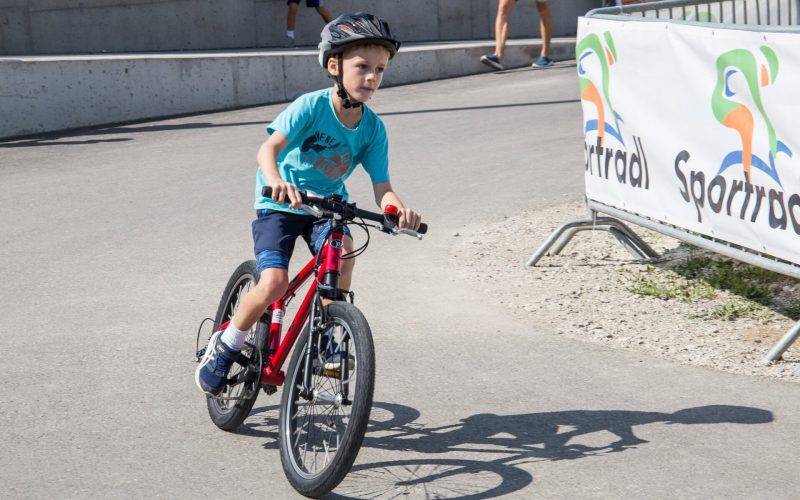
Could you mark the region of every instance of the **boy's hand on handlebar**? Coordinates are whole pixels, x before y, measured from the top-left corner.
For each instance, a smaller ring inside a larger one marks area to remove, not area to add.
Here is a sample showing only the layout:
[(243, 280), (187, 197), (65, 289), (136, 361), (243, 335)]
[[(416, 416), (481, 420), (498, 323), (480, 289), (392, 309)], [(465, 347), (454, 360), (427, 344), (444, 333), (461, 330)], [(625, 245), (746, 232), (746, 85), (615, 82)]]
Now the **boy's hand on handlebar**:
[(284, 204), (288, 203), (293, 208), (300, 209), (302, 203), (302, 199), (296, 186), (281, 179), (276, 179), (274, 180), (270, 180), (268, 183), (272, 190), (271, 198), (276, 202), (280, 204)]
[(421, 214), (415, 212), (411, 209), (407, 208), (400, 208), (398, 211), (398, 227), (404, 229), (411, 229), (415, 231), (418, 230), (422, 219)]

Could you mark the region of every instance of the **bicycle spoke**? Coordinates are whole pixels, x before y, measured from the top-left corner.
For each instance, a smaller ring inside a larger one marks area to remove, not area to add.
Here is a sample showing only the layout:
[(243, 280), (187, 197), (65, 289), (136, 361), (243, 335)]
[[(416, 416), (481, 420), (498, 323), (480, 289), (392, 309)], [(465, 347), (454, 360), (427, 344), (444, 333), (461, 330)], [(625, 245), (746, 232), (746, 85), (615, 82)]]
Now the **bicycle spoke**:
[(323, 467), (327, 465), (329, 461), (330, 451), (327, 440), (323, 441), (323, 446), (325, 453), (324, 458), (325, 456), (325, 461), (323, 465)]
[[(331, 484), (337, 484), (352, 464), (366, 426), (371, 398), (371, 383), (374, 378), (373, 351), (369, 330), (359, 312), (352, 307), (337, 304), (321, 332), (314, 332), (306, 337), (311, 344), (311, 364), (304, 357), (308, 352), (304, 344), (292, 360), (291, 389), (285, 393), (281, 417), (282, 459), (291, 482), (302, 493), (320, 494), (319, 487), (328, 492)], [(308, 384), (306, 398), (300, 396), (306, 380)], [(363, 367), (363, 372), (356, 378), (357, 367)], [(361, 329), (354, 333), (351, 324)], [(312, 370), (308, 377), (303, 373), (307, 369)], [(333, 478), (333, 482), (323, 483)]]
[[(304, 401), (300, 397), (295, 397), (295, 409), (291, 418), (295, 423), (292, 442), (302, 466), (310, 474), (326, 468), (340, 448), (342, 433), (346, 427), (343, 420), (347, 417), (341, 410), (331, 403)], [(329, 377), (313, 376), (312, 381), (313, 387), (317, 394), (328, 394), (335, 395), (339, 393), (339, 381)], [(301, 386), (297, 385), (295, 391), (300, 392)]]

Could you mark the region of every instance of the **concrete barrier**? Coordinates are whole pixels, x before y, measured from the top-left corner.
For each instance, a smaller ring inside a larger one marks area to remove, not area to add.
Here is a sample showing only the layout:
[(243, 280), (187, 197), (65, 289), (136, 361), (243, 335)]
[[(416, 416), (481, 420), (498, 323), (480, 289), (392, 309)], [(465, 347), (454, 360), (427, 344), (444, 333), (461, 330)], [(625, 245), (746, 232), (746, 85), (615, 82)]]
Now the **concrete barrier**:
[[(289, 101), (302, 93), (332, 84), (317, 62), (317, 50), (279, 50), (53, 57), (39, 56), (0, 58), (0, 137), (7, 138), (91, 126)], [(480, 41), (406, 45), (392, 62), (383, 86), (398, 85), (473, 74), (488, 70), (479, 61), (479, 55), (493, 51), (493, 41)], [(509, 68), (528, 65), (539, 54), (539, 40), (511, 40), (504, 61)], [(574, 59), (575, 38), (553, 39), (551, 54), (557, 60)]]
[[(61, 0), (0, 0), (0, 55), (80, 54), (282, 47), (285, 41), (286, 0), (82, 0), (78, 3)], [(367, 10), (385, 17), (404, 42), (491, 39), (493, 34), (497, 0), (383, 0), (376, 2), (357, 0), (326, 0), (325, 5), (334, 14)], [(555, 36), (572, 36), (576, 31), (577, 18), (601, 4), (601, 0), (551, 0)], [(510, 27), (510, 37), (540, 37), (534, 0), (519, 0)], [(315, 10), (306, 8), (303, 1), (298, 12), (296, 35), (298, 44), (316, 45), (323, 22)]]

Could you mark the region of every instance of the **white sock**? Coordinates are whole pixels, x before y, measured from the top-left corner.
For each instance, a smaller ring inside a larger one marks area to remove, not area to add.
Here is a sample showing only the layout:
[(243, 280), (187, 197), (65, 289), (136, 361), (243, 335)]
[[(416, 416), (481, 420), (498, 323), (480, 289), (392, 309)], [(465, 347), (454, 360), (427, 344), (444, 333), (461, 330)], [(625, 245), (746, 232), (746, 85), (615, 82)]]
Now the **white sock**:
[(287, 30), (287, 37), (292, 38), (294, 38), (294, 32), (292, 29), (291, 31)]
[(220, 340), (231, 349), (235, 351), (240, 351), (250, 330), (242, 331), (235, 327), (234, 323), (232, 320), (221, 336)]

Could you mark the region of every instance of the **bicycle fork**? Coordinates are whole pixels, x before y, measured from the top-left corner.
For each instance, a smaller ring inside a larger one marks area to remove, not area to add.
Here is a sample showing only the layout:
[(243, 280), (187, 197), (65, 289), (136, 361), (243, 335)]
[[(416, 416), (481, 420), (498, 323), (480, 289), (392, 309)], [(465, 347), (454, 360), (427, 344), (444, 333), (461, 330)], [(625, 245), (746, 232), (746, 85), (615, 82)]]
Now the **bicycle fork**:
[(312, 301), (311, 310), (309, 317), (309, 335), (305, 346), (303, 387), (301, 392), (301, 396), (308, 400), (312, 399), (313, 395), (312, 380), (314, 349), (315, 339), (318, 341), (316, 333), (322, 325), (322, 319), (319, 312), (321, 304), (318, 294), (315, 295)]

